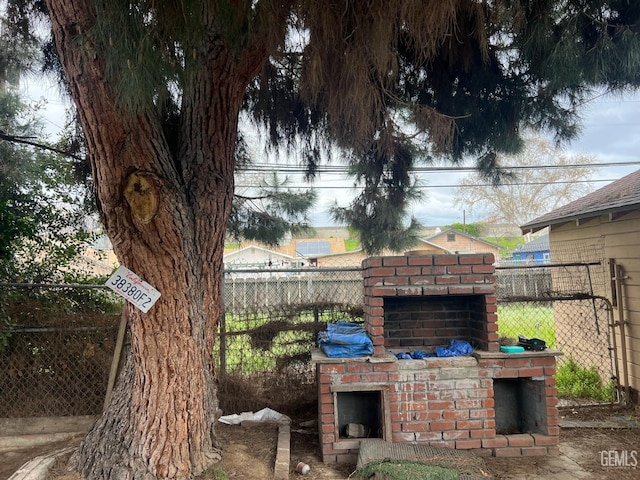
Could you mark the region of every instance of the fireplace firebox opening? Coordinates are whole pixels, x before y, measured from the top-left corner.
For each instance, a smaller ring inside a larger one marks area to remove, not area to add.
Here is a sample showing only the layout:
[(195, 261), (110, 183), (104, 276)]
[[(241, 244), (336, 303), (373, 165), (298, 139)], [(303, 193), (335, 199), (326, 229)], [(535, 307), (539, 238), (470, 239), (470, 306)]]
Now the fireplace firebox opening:
[(531, 378), (516, 378), (514, 379), (494, 379), (494, 390), (496, 433), (506, 435), (526, 433), (534, 433), (547, 434), (547, 416), (545, 386), (544, 380), (535, 380)]
[(431, 352), (437, 346), (448, 345), (451, 340), (466, 340), (475, 348), (486, 347), (486, 342), (481, 338), (486, 322), (486, 304), (484, 295), (435, 295), (433, 296), (407, 297), (390, 297), (384, 298), (385, 317), (384, 315), (385, 345), (388, 348), (424, 349)]
[(382, 423), (382, 400), (380, 391), (353, 391), (349, 392), (337, 392), (338, 422), (339, 438), (383, 438)]

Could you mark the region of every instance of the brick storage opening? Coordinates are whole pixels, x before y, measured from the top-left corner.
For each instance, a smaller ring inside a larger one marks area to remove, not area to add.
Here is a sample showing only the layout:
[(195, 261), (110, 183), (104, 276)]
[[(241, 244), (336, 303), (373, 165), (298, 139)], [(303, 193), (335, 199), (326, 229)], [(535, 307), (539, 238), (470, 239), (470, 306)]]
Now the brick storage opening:
[(496, 433), (506, 435), (528, 433), (547, 433), (547, 415), (545, 397), (545, 380), (534, 380), (530, 378), (515, 378), (513, 379), (494, 379), (495, 418), (496, 424)]
[[(320, 440), (324, 463), (356, 463), (361, 437), (381, 438), (387, 441), (419, 443), (474, 451), (495, 456), (521, 456), (554, 454), (558, 452), (558, 417), (555, 381), (555, 358), (560, 352), (550, 350), (512, 354), (501, 353), (499, 349), (493, 256), (489, 254), (373, 257), (363, 261), (364, 293), (364, 326), (374, 345), (373, 356), (354, 358), (328, 358), (318, 350), (312, 354), (318, 379)], [(431, 357), (418, 360), (398, 360), (392, 352), (417, 350), (433, 352), (437, 346), (446, 346), (453, 339), (468, 341), (474, 348), (472, 356), (452, 357)]]
[(336, 403), (338, 414), (338, 426), (339, 438), (383, 438), (383, 403), (381, 391), (348, 391), (336, 393)]

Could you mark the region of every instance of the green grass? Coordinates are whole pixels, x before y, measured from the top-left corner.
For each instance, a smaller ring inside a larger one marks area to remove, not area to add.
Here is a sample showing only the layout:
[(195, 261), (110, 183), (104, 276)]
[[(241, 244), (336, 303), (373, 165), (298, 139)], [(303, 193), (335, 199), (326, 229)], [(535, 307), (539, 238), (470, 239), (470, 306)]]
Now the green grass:
[(376, 475), (376, 478), (383, 478), (391, 480), (412, 480), (419, 479), (442, 480), (455, 480), (459, 478), (459, 472), (453, 469), (421, 463), (402, 460), (394, 460), (386, 459), (381, 461), (373, 462), (356, 471), (353, 478), (362, 479), (368, 479)]
[(527, 303), (515, 303), (498, 306), (498, 333), (501, 337), (513, 339), (517, 342), (518, 335), (522, 335), (529, 338), (538, 338), (544, 340), (548, 348), (555, 348), (556, 344), (555, 325), (552, 307), (540, 306), (533, 306)]
[[(250, 315), (241, 316), (229, 314), (225, 316), (225, 329), (226, 333), (225, 346), (226, 371), (230, 373), (247, 374), (256, 372), (273, 371), (288, 361), (295, 363), (298, 358), (309, 354), (312, 347), (315, 343), (315, 332), (312, 327), (316, 320), (313, 311), (296, 312), (294, 320), (285, 312), (257, 313)], [(337, 320), (335, 315), (346, 316), (334, 311), (320, 311), (317, 319), (319, 324), (324, 328), (327, 322), (333, 322)], [(220, 363), (220, 345), (217, 343), (213, 352)], [(233, 335), (232, 332), (246, 332)], [(298, 330), (296, 325), (301, 325)]]
[[(552, 307), (536, 305), (515, 303), (498, 306), (498, 332), (501, 337), (517, 340), (519, 334), (529, 338), (539, 338), (545, 341), (549, 348), (556, 348), (555, 326)], [(573, 358), (559, 362), (555, 375), (557, 384), (558, 396), (568, 398), (584, 398), (603, 401), (613, 401), (615, 397), (615, 384), (611, 381), (604, 383), (595, 366), (585, 367), (578, 364)]]
[(345, 249), (347, 252), (356, 250), (360, 248), (361, 246), (359, 240), (349, 239), (345, 239), (344, 241)]
[(570, 357), (557, 368), (556, 375), (556, 383), (559, 397), (583, 398), (606, 401), (613, 401), (615, 398), (615, 384), (611, 381), (604, 383), (595, 366), (588, 367), (588, 368), (580, 366), (574, 359)]
[(213, 466), (206, 469), (200, 476), (196, 477), (201, 480), (229, 480), (229, 476), (226, 471), (224, 471), (221, 467), (217, 466)]

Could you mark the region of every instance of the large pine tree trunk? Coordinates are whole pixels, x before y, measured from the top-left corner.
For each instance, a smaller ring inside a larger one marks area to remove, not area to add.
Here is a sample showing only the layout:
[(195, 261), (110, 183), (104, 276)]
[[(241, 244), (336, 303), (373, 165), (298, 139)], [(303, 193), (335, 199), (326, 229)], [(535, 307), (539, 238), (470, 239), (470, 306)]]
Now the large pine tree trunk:
[(238, 115), (246, 83), (264, 61), (265, 55), (255, 55), (239, 73), (237, 60), (227, 55), (221, 42), (204, 42), (202, 68), (191, 75), (185, 88), (179, 152), (170, 151), (158, 119), (151, 112), (132, 114), (122, 109), (106, 77), (103, 58), (95, 51), (87, 34), (96, 19), (91, 0), (47, 0), (56, 45), (87, 138), (101, 217), (120, 262), (161, 292), (161, 298), (146, 314), (130, 306), (131, 351), (107, 409), (88, 434), (72, 462), (84, 478), (107, 479), (189, 478), (209, 466), (221, 454), (213, 435), (217, 409), (213, 352), (214, 337), (222, 309), (221, 289), (225, 227), (233, 195), (234, 154)]

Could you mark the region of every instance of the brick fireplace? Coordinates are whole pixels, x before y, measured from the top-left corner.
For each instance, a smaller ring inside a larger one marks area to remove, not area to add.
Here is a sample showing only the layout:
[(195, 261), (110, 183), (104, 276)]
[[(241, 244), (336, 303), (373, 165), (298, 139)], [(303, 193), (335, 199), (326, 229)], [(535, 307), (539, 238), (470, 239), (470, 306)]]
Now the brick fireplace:
[[(319, 351), (313, 353), (319, 389), (319, 419), (322, 454), (324, 463), (355, 463), (362, 438), (380, 438), (388, 441), (417, 443), (468, 450), (484, 455), (505, 456), (530, 456), (558, 453), (559, 430), (555, 378), (555, 357), (560, 353), (553, 350), (508, 354), (500, 352), (498, 333), (493, 254), (458, 254), (448, 255), (373, 257), (363, 261), (364, 301), (364, 326), (374, 345), (373, 356), (354, 358), (328, 358)], [(429, 357), (417, 360), (398, 360), (393, 353), (421, 351), (431, 353), (439, 346), (447, 346), (451, 340), (465, 340), (473, 346), (473, 355), (454, 357)]]

